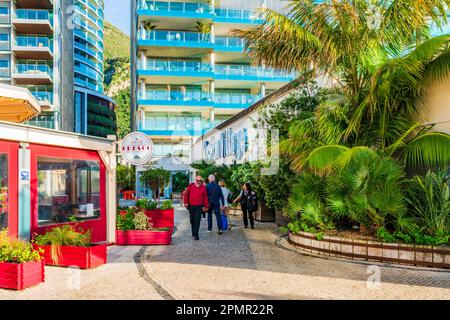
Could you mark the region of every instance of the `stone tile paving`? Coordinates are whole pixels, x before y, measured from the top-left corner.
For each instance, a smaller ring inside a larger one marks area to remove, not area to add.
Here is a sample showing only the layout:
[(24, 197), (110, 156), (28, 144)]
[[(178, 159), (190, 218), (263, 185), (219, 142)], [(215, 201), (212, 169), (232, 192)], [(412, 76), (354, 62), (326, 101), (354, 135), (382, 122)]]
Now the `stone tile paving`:
[[(202, 222), (200, 241), (194, 241), (190, 236), (190, 228), (186, 210), (177, 210), (177, 229), (172, 247), (148, 247), (141, 258), (150, 276), (154, 276), (162, 287), (173, 293), (175, 298), (198, 299), (376, 299), (450, 299), (450, 272), (423, 271), (412, 268), (397, 268), (380, 266), (381, 288), (377, 289), (368, 288), (367, 282), (369, 275), (367, 271), (368, 265), (305, 256), (291, 250), (282, 249), (274, 244), (278, 237), (275, 224), (258, 224), (255, 230), (234, 227), (231, 232), (221, 235), (206, 232), (206, 222)], [(233, 224), (242, 225), (242, 221), (234, 219)]]
[(234, 226), (232, 230), (220, 236), (206, 231), (206, 221), (202, 222), (201, 241), (195, 241), (191, 238), (188, 214), (185, 209), (178, 209), (176, 213), (176, 231), (172, 246), (136, 247), (109, 247), (109, 264), (96, 269), (81, 272), (80, 289), (71, 289), (69, 285), (74, 273), (69, 269), (46, 267), (46, 283), (20, 292), (0, 290), (0, 299), (240, 299), (450, 299), (450, 272), (439, 272), (381, 266), (381, 288), (370, 289), (367, 285), (367, 265), (312, 257), (300, 254), (294, 247), (282, 245), (275, 225), (257, 223), (255, 230), (241, 228), (242, 222), (237, 218), (232, 218)]

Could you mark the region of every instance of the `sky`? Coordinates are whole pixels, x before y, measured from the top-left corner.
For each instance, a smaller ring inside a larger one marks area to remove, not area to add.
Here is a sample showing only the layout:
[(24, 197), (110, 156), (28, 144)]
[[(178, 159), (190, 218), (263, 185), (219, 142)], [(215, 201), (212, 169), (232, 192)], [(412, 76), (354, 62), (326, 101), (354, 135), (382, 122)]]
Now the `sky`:
[(104, 11), (105, 19), (117, 27), (121, 30), (128, 35), (130, 35), (130, 0), (104, 0)]

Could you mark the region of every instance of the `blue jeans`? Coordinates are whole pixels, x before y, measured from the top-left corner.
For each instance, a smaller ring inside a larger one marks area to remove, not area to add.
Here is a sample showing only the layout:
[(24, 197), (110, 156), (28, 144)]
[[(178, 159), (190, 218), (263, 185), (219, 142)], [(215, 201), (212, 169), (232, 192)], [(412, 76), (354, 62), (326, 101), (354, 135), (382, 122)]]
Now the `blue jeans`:
[(218, 205), (211, 205), (209, 209), (208, 210), (208, 230), (211, 231), (212, 229), (212, 214), (214, 211), (214, 213), (216, 217), (217, 225), (219, 230), (222, 230), (222, 224), (220, 212), (220, 204)]

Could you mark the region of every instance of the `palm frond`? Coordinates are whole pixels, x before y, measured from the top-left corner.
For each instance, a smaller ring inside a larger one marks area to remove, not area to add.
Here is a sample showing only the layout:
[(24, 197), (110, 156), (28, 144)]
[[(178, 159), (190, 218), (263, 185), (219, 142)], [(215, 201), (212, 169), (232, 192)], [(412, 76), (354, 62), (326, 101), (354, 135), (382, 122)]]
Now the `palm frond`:
[(437, 166), (443, 168), (450, 166), (450, 135), (440, 132), (427, 132), (413, 139), (405, 146), (404, 153), (404, 159), (406, 164), (415, 167), (433, 167)]

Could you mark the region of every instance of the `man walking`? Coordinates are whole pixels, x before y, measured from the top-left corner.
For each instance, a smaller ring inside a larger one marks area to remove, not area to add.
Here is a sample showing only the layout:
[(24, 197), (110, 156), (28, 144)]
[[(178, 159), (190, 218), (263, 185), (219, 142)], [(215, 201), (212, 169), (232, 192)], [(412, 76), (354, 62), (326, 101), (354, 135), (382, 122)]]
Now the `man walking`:
[(207, 188), (207, 193), (209, 201), (208, 220), (208, 231), (211, 232), (212, 230), (212, 213), (214, 212), (217, 221), (218, 231), (219, 234), (222, 234), (222, 227), (221, 214), (220, 216), (221, 208), (225, 207), (224, 196), (221, 188), (215, 181), (215, 176), (211, 174), (208, 178), (209, 183), (206, 188)]
[(188, 209), (190, 214), (190, 220), (192, 232), (192, 236), (197, 240), (199, 240), (199, 231), (201, 220), (202, 213), (208, 210), (209, 207), (207, 191), (205, 186), (203, 184), (203, 180), (201, 176), (197, 176), (195, 182), (189, 185), (186, 191), (184, 199), (185, 205)]

